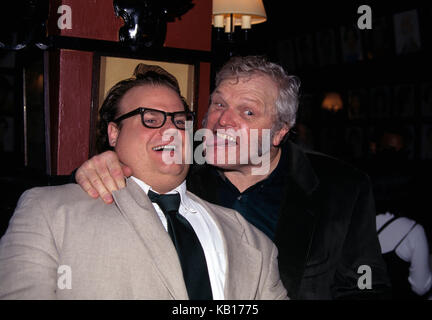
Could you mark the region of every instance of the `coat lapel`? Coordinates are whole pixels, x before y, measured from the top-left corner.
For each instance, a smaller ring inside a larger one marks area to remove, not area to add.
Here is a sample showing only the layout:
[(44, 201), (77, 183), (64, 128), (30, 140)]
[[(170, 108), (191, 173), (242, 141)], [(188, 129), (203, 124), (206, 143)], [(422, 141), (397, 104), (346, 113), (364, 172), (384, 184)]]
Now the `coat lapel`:
[(301, 150), (295, 145), (288, 143), (285, 155), (288, 157), (288, 169), (286, 173), (285, 182), (284, 199), (281, 205), (281, 213), (275, 238), (275, 242), (279, 251), (279, 256), (278, 261), (281, 278), (288, 292), (289, 298), (296, 298), (309, 254), (315, 229), (319, 216), (319, 211), (314, 208), (312, 199), (313, 193), (319, 185), (319, 181), (313, 170), (309, 160)]
[(141, 239), (144, 246), (148, 251), (151, 258), (153, 259), (155, 268), (159, 271), (160, 278), (171, 294), (174, 299), (188, 299), (186, 288), (183, 279), (182, 270), (178, 258), (177, 253), (168, 234), (164, 228), (151, 202), (145, 193), (130, 177), (125, 188), (113, 192), (115, 202), (121, 212)]
[(226, 299), (231, 300), (252, 300), (256, 298), (261, 273), (262, 263), (262, 256), (261, 252), (247, 243), (244, 232), (244, 227), (238, 221), (231, 212), (224, 208), (212, 205), (211, 207), (205, 202), (193, 194), (188, 192), (189, 197), (190, 197), (204, 207), (212, 217), (220, 231), (224, 242), (225, 255), (227, 264), (226, 269), (224, 294)]

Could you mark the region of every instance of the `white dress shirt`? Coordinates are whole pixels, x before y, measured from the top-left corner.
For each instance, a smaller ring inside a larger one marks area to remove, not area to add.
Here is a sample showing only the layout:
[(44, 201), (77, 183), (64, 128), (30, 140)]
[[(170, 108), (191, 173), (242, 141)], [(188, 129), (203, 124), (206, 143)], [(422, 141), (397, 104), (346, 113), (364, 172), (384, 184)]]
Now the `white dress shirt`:
[[(220, 231), (210, 215), (202, 206), (187, 196), (186, 189), (186, 181), (166, 194), (179, 193), (181, 198), (179, 212), (192, 226), (204, 250), (207, 266), (214, 300), (224, 300), (224, 289), (226, 269), (226, 261), (223, 240)], [(167, 229), (167, 220), (163, 212), (156, 203), (152, 203), (166, 231)], [(144, 191), (147, 194), (149, 190), (158, 193), (144, 182), (132, 176), (132, 178)]]
[[(428, 291), (432, 285), (432, 274), (429, 261), (430, 256), (427, 238), (423, 227), (418, 223), (395, 250), (396, 255), (405, 261), (410, 263), (409, 274), (408, 280), (411, 285), (412, 290), (421, 296)], [(401, 217), (391, 223), (378, 235), (382, 253), (387, 253), (393, 250), (400, 241), (414, 225), (416, 222), (405, 217)], [(395, 216), (387, 211), (385, 214), (380, 214), (376, 216), (377, 230)]]

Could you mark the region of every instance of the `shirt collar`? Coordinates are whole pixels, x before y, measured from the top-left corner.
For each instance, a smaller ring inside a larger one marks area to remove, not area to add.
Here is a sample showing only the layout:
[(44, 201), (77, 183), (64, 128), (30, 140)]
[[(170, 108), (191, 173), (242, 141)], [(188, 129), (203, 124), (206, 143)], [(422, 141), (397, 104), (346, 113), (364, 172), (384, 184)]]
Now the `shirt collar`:
[[(253, 185), (242, 193), (246, 193), (249, 191), (253, 190), (258, 187), (264, 185), (274, 185), (279, 188), (280, 183), (283, 183), (285, 176), (285, 172), (287, 164), (286, 155), (286, 150), (281, 146), (281, 155), (279, 159), (278, 163), (274, 169), (269, 176)], [(217, 176), (234, 190), (238, 193), (240, 193), (236, 187), (227, 179), (223, 172), (216, 167), (212, 167), (215, 169), (214, 171)]]
[[(191, 204), (190, 206), (190, 200), (186, 192), (186, 180), (184, 180), (181, 184), (172, 190), (166, 193), (167, 194), (173, 194), (177, 193), (180, 195), (181, 199), (181, 204), (190, 211)], [(150, 186), (143, 181), (133, 176), (130, 177), (141, 187), (141, 188), (147, 195), (149, 190), (151, 190), (156, 193), (159, 193), (156, 191)]]

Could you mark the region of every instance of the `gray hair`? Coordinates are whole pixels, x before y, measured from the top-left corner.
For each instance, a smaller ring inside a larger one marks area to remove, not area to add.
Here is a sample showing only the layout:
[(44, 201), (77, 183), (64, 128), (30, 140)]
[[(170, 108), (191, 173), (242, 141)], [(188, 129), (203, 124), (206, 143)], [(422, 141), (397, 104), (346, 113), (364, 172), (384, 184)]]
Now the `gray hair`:
[(276, 111), (276, 118), (271, 129), (273, 135), (285, 126), (291, 129), (295, 124), (299, 101), (299, 95), (300, 81), (296, 76), (288, 75), (280, 65), (270, 62), (266, 58), (259, 56), (246, 56), (244, 57), (233, 57), (220, 69), (216, 76), (215, 83), (216, 87), (223, 81), (227, 79), (249, 77), (259, 74), (267, 75), (274, 81), (278, 88), (279, 93), (275, 103)]

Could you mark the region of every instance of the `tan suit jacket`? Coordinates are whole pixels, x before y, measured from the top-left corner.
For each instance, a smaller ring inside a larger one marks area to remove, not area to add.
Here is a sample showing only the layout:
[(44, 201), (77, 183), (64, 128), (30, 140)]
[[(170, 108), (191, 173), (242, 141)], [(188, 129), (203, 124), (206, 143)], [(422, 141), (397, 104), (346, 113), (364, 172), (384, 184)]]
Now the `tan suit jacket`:
[[(35, 188), (27, 191), (21, 196), (7, 231), (0, 243), (0, 298), (7, 299), (188, 299), (181, 268), (176, 251), (155, 210), (147, 196), (133, 180), (128, 179), (126, 188), (114, 192), (115, 203), (107, 205), (100, 200), (91, 199), (78, 185), (72, 184), (54, 187)], [(277, 250), (274, 244), (261, 232), (249, 224), (235, 211), (208, 203), (188, 192), (190, 197), (204, 207), (213, 218), (222, 234), (226, 255), (225, 299), (286, 299), (286, 291), (281, 282), (277, 266)]]

